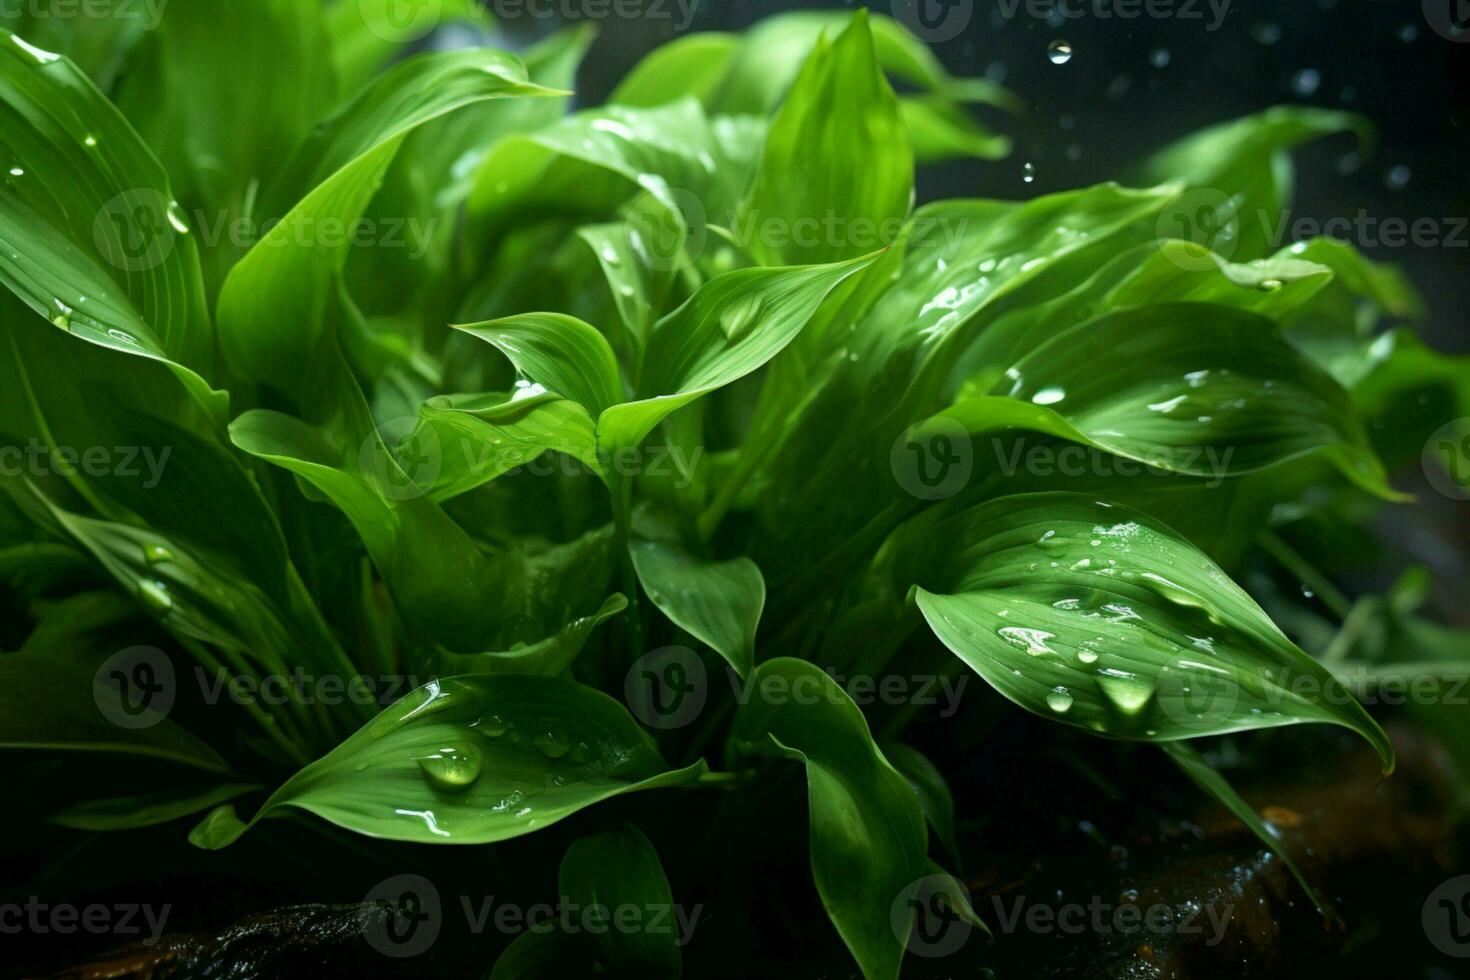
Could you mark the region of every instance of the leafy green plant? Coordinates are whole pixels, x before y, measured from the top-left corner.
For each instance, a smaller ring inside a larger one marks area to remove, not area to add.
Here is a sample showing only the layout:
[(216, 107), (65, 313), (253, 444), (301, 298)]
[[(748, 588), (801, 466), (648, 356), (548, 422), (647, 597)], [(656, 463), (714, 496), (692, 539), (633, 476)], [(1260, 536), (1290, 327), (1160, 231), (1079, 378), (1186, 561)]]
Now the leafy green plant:
[[(1008, 152), (965, 106), (1017, 107), (1009, 92), (946, 74), (925, 48), (887, 18), (798, 14), (769, 19), (747, 35), (689, 35), (633, 69), (606, 106), (567, 110), (587, 32), (558, 34), (522, 55), (478, 48), (403, 57), (348, 1), (174, 2), (156, 32), (109, 38), (20, 33), (0, 35), (1, 445), (34, 448), (44, 464), (7, 468), (0, 486), (0, 575), (36, 620), (0, 665), (0, 746), (76, 754), (81, 772), (124, 756), (145, 767), (130, 793), (56, 802), (51, 819), (93, 833), (192, 818), (191, 842), (213, 851), (299, 812), (367, 837), (468, 847), (517, 838), (625, 794), (771, 794), (794, 766), (805, 771), (812, 879), (834, 927), (866, 977), (897, 976), (908, 937), (891, 913), (906, 888), (960, 859), (944, 771), (903, 740), (914, 706), (861, 705), (835, 677), (977, 674), (1012, 706), (1096, 736), (1158, 745), (1275, 847), (1278, 842), (1188, 740), (1314, 722), (1361, 734), (1393, 771), (1394, 748), (1333, 671), (1286, 636), (1235, 580), (1260, 531), (1286, 518), (1343, 521), (1348, 502), (1396, 501), (1373, 443), (1402, 394), (1435, 385), (1469, 408), (1465, 366), (1419, 347), (1406, 326), (1420, 304), (1401, 276), (1328, 239), (1270, 251), (1255, 216), (1281, 213), (1292, 146), (1364, 125), (1340, 113), (1284, 107), (1205, 132), (1146, 160), (1134, 178), (1025, 201), (953, 200), (914, 207), (914, 163)], [(612, 820), (560, 861), (562, 892), (671, 902), (657, 835)], [(505, 952), (495, 976), (526, 975), (552, 961), (676, 975), (681, 950), (652, 936), (527, 937)], [(223, 700), (189, 721), (152, 698), (197, 667), (257, 691), (283, 677), (413, 679), (390, 696)], [(88, 463), (88, 450), (129, 447), (167, 459), (161, 469)], [(1078, 474), (1035, 465), (1036, 453), (1109, 462)], [(150, 620), (168, 639), (115, 652)]]

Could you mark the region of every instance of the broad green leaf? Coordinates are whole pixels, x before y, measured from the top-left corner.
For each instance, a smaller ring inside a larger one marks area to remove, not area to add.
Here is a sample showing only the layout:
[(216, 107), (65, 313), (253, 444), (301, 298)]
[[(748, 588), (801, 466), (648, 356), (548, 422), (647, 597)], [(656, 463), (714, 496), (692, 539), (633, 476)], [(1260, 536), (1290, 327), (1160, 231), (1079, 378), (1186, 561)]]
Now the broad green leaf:
[(612, 104), (634, 107), (652, 107), (692, 96), (709, 108), (730, 63), (742, 43), (741, 37), (732, 33), (701, 32), (680, 37), (655, 49), (622, 78), (608, 100)]
[(134, 52), (143, 40), (159, 27), (166, 3), (141, 3), (136, 0), (97, 0), (85, 7), (85, 16), (65, 15), (75, 9), (51, 4), (13, 4), (0, 8), (0, 27), (19, 35), (33, 45), (66, 57), (84, 71), (102, 91), (111, 95), (118, 76), (135, 68)]
[(919, 609), (942, 642), (1008, 699), (1041, 716), (1116, 738), (1165, 741), (1301, 723), (1334, 723), (1358, 732), (1378, 750), (1386, 773), (1393, 769), (1393, 750), (1385, 734), (1332, 675), (1288, 640), (1252, 599), (1192, 545), (1141, 512), (1076, 494), (1042, 493), (1001, 497), (950, 517), (922, 534), (910, 559)]
[(929, 96), (901, 98), (899, 104), (916, 160), (920, 163), (932, 163), (967, 157), (989, 160), (1005, 158), (1010, 152), (1013, 144), (1011, 138), (995, 134), (959, 107), (941, 98)]
[[(0, 153), (9, 163), (0, 194), (0, 281), (47, 321), (89, 342), (126, 353), (170, 362), (202, 402), (211, 401), (205, 381), (213, 370), (213, 333), (206, 307), (198, 251), (163, 170), (121, 114), (71, 62), (0, 30)], [(46, 329), (38, 320), (29, 329)]]
[(765, 584), (758, 567), (746, 556), (720, 562), (702, 560), (673, 542), (642, 540), (631, 543), (630, 548), (638, 579), (649, 598), (671, 621), (717, 651), (743, 679), (754, 667), (756, 633), (765, 600)]
[[(862, 713), (835, 681), (814, 665), (787, 657), (760, 664), (750, 680), (757, 697), (741, 707), (731, 732), (731, 751), (738, 756), (774, 749), (806, 764), (809, 799), (812, 873), (828, 913), (866, 978), (897, 978), (907, 936), (895, 935), (890, 910), (905, 888), (925, 874), (927, 836), (923, 815), (913, 790), (876, 747)], [(770, 697), (766, 691), (786, 691), (786, 696)]]
[(607, 598), (595, 613), (570, 620), (556, 634), (538, 642), (504, 651), (469, 654), (441, 653), (440, 660), (446, 672), (459, 672), (558, 675), (568, 670), (582, 650), (592, 631), (603, 622), (626, 611), (628, 607), (627, 599), (619, 592)]
[(614, 928), (593, 933), (590, 940), (604, 971), (615, 975), (674, 978), (681, 976), (680, 923), (674, 912), (674, 899), (656, 851), (647, 837), (633, 825), (580, 838), (569, 847), (559, 868), (558, 895), (582, 909), (600, 905), (615, 917), (618, 909), (638, 908), (645, 924), (655, 915), (662, 921), (661, 931)]
[[(853, 258), (885, 245), (884, 229), (895, 235), (908, 212), (913, 192), (913, 155), (896, 97), (879, 69), (865, 11), (860, 11), (846, 30), (833, 42), (819, 41), (771, 125), (753, 185), (742, 209), (747, 220), (776, 223), (790, 238), (784, 245), (757, 239), (751, 248), (762, 264), (818, 264)], [(861, 167), (849, 166), (855, 158), (864, 161)]]
[[(1344, 389), (1285, 342), (1275, 324), (1263, 317), (1215, 304), (1163, 303), (1110, 313), (1062, 331), (1034, 348), (1004, 373), (988, 395), (960, 402), (920, 429), (917, 438), (938, 425), (957, 423), (973, 434), (1029, 426), (1166, 470), (1219, 481), (1329, 447), (1347, 464), (1348, 475), (1385, 496), (1392, 496)], [(996, 401), (997, 395), (1027, 404), (1019, 408)], [(1011, 471), (1021, 464), (1018, 456), (1010, 461)]]
[(592, 804), (632, 791), (682, 785), (695, 780), (707, 767), (702, 763), (683, 770), (668, 770), (652, 741), (618, 702), (590, 688), (559, 678), (505, 675), (451, 677), (432, 681), (391, 706), (331, 752), (295, 775), (269, 798), (248, 825), (232, 818), (227, 808), (206, 819), (190, 837), (196, 845), (213, 850), (227, 845), (252, 825), (283, 807), (302, 809), (339, 826), (372, 837), (435, 844), (483, 844), (517, 837), (550, 825)]
[[(69, 660), (29, 653), (0, 653), (0, 749), (51, 752), (79, 752), (136, 755), (216, 773), (229, 773), (228, 765), (211, 747), (163, 715), (147, 696), (139, 699), (137, 689), (111, 685), (134, 679), (124, 663), (118, 668), (123, 677), (114, 681), (101, 669), (96, 677)], [(135, 679), (151, 684), (167, 683), (167, 679), (153, 676)], [(130, 728), (112, 721), (113, 716), (128, 719)]]
[(322, 127), (283, 168), (264, 197), (263, 216), (282, 218), (231, 271), (219, 299), (221, 346), (230, 365), (239, 375), (293, 393), (303, 380), (306, 367), (318, 347), (333, 281), (342, 269), (355, 236), (347, 233), (363, 216), (402, 140), (414, 129), (459, 108), (491, 99), (549, 94), (527, 81), (524, 66), (511, 56), (492, 50), (468, 50), (421, 56), (401, 64), (369, 87)]
[(625, 400), (617, 359), (607, 341), (595, 328), (574, 317), (552, 313), (531, 313), (483, 323), (460, 326), (461, 330), (493, 345), (507, 357), (524, 377), (531, 378), (548, 391), (578, 403), (595, 419), (607, 408)]
[(420, 41), (442, 26), (466, 22), (482, 26), (488, 23), (484, 7), (473, 0), (437, 0), (431, 3), (403, 3), (398, 0), (329, 0), (326, 19), (330, 40), (330, 56), (343, 91), (356, 91), (397, 54)]
[(572, 975), (591, 975), (599, 966), (585, 934), (567, 935), (558, 928), (541, 931), (525, 930), (497, 958), (488, 980), (555, 980)]
[(658, 322), (652, 333), (638, 388), (638, 400), (614, 406), (602, 414), (598, 423), (598, 444), (606, 450), (636, 446), (670, 413), (758, 369), (791, 343), (831, 291), (844, 280), (871, 264), (873, 256), (830, 265), (781, 269), (747, 269), (728, 272), (707, 282), (685, 303)]

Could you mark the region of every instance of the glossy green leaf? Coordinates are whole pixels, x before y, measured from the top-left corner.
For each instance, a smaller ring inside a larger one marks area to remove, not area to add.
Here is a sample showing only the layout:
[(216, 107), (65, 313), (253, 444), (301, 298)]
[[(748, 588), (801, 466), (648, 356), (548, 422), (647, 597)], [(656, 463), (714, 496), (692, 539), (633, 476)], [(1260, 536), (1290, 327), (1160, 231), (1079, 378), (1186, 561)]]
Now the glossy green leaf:
[(910, 746), (899, 743), (887, 743), (882, 746), (883, 753), (893, 766), (909, 783), (918, 799), (928, 824), (953, 857), (958, 860), (959, 853), (955, 829), (955, 806), (952, 794), (942, 773), (927, 756)]
[(228, 783), (202, 791), (167, 792), (97, 800), (71, 807), (52, 818), (52, 822), (62, 826), (84, 831), (109, 831), (128, 830), (171, 822), (219, 805), (260, 787), (252, 784)]
[(643, 589), (654, 603), (668, 618), (719, 653), (742, 678), (748, 676), (755, 663), (755, 637), (765, 600), (765, 584), (757, 565), (745, 556), (722, 562), (704, 561), (672, 542), (645, 540), (630, 544), (633, 563)]
[(922, 540), (925, 554), (914, 571), (919, 609), (942, 642), (1008, 699), (1041, 716), (1117, 738), (1164, 741), (1300, 723), (1332, 723), (1357, 731), (1379, 751), (1386, 772), (1393, 769), (1393, 750), (1384, 732), (1325, 669), (1290, 642), (1252, 600), (1196, 548), (1141, 512), (1074, 494), (1048, 493), (1001, 497), (938, 523)]
[[(890, 920), (891, 908), (904, 889), (925, 873), (927, 838), (923, 816), (913, 789), (876, 748), (862, 712), (833, 680), (812, 663), (780, 657), (760, 665), (750, 681), (757, 697), (741, 707), (731, 733), (731, 748), (737, 755), (772, 750), (803, 762), (807, 768), (813, 876), (828, 913), (866, 978), (897, 977), (907, 936), (897, 936)], [(781, 697), (767, 697), (761, 691), (782, 690)]]
[(249, 826), (282, 807), (300, 808), (339, 826), (373, 837), (436, 844), (481, 844), (518, 837), (550, 825), (600, 801), (632, 791), (682, 785), (696, 779), (705, 765), (670, 771), (651, 742), (621, 705), (595, 690), (559, 678), (505, 675), (451, 677), (433, 681), (397, 702), (332, 751), (291, 778), (266, 801), (248, 826), (224, 813), (206, 819), (190, 837), (199, 846), (213, 850), (230, 844)]
[(461, 330), (493, 345), (510, 359), (520, 373), (550, 391), (580, 404), (595, 419), (607, 408), (625, 400), (617, 359), (606, 339), (593, 327), (574, 317), (551, 313), (533, 313), (484, 323), (461, 326)]

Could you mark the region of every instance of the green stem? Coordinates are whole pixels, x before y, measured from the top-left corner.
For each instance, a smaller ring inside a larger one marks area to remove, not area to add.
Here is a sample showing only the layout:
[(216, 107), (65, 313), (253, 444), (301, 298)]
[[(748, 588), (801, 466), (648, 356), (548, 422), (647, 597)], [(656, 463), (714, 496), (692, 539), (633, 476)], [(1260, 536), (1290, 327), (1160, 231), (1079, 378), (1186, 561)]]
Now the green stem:
[(1258, 536), (1262, 547), (1285, 568), (1312, 590), (1339, 619), (1344, 619), (1349, 615), (1352, 604), (1345, 595), (1300, 554), (1273, 532), (1264, 531)]

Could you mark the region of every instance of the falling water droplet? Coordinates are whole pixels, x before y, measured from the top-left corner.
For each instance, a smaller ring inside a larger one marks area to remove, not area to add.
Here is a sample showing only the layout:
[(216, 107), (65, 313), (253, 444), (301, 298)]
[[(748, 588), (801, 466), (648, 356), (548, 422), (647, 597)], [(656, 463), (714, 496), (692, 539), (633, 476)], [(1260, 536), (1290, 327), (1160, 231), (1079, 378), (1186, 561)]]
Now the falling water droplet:
[(721, 330), (728, 340), (734, 341), (749, 331), (756, 323), (761, 312), (762, 300), (758, 295), (752, 294), (741, 298), (727, 306), (721, 314), (719, 323)]
[(1400, 41), (1404, 43), (1412, 43), (1418, 36), (1418, 28), (1415, 24), (1407, 23), (1398, 28), (1397, 36)]
[(1035, 180), (1036, 168), (1032, 162), (1026, 162), (1023, 167), (1022, 176), (1023, 182), (1027, 183), (1031, 183)]
[(1072, 45), (1067, 41), (1058, 39), (1051, 42), (1047, 48), (1048, 58), (1052, 64), (1059, 65), (1065, 64), (1072, 58), (1073, 52)]
[(1320, 87), (1321, 81), (1321, 75), (1316, 69), (1306, 68), (1295, 73), (1292, 78), (1290, 86), (1294, 94), (1301, 97), (1308, 97), (1316, 93)]
[(1385, 175), (1385, 184), (1388, 189), (1396, 191), (1404, 188), (1408, 184), (1411, 177), (1410, 168), (1404, 165), (1398, 165), (1391, 168)]
[(1050, 691), (1046, 697), (1047, 704), (1054, 711), (1058, 713), (1066, 713), (1074, 703), (1074, 699), (1070, 692), (1065, 687), (1059, 686)]
[(1261, 45), (1268, 46), (1276, 43), (1281, 38), (1281, 29), (1278, 24), (1266, 22), (1258, 22), (1252, 26), (1251, 33), (1254, 40)]
[(1163, 68), (1168, 66), (1171, 60), (1171, 55), (1168, 49), (1164, 48), (1156, 48), (1149, 54), (1149, 61), (1152, 66), (1156, 68)]
[(1057, 386), (1049, 386), (1041, 389), (1032, 396), (1032, 402), (1039, 405), (1052, 405), (1064, 400), (1066, 393), (1064, 388)]
[(482, 755), (479, 749), (470, 743), (456, 743), (444, 747), (431, 755), (416, 761), (426, 781), (435, 788), (444, 792), (461, 792), (467, 789), (478, 779), (482, 769)]

